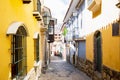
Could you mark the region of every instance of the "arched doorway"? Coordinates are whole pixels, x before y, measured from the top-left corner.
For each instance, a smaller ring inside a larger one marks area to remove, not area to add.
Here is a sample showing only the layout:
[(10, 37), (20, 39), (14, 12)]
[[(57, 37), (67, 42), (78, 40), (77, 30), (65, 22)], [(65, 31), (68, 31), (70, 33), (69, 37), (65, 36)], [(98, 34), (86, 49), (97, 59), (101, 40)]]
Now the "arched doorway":
[(101, 35), (100, 31), (96, 31), (94, 35), (94, 70), (100, 73), (101, 73), (102, 67), (102, 53), (101, 42), (102, 38), (101, 40)]

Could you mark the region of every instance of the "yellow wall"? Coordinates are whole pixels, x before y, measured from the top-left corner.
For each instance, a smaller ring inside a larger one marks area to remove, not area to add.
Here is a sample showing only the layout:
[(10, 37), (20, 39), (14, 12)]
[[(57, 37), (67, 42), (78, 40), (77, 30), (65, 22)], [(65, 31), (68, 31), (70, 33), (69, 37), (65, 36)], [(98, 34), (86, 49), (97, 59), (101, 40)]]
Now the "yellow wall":
[(33, 67), (34, 61), (34, 42), (33, 38), (34, 32), (38, 31), (40, 30), (38, 30), (40, 26), (35, 18), (32, 13), (33, 9), (33, 2), (32, 2), (29, 4), (23, 4), (22, 0), (1, 0), (0, 3), (0, 7), (1, 5), (0, 10), (0, 56), (1, 54), (0, 59), (0, 76), (1, 74), (0, 80), (8, 80), (10, 77), (10, 73), (11, 73), (10, 69), (11, 69), (10, 65), (11, 61), (11, 50), (10, 52), (11, 44), (11, 36), (6, 36), (6, 32), (8, 28), (10, 25), (11, 24), (15, 22), (23, 22), (26, 26), (27, 30), (28, 28), (28, 33), (29, 33), (27, 37), (27, 71), (28, 71)]
[(87, 36), (86, 39), (86, 58), (93, 62), (93, 46), (94, 48), (93, 43), (93, 34), (91, 34)]
[(112, 69), (119, 71), (120, 71), (120, 37), (119, 36), (115, 37), (117, 36), (112, 36), (112, 25), (108, 25), (108, 28), (106, 30), (102, 30), (102, 45), (103, 59), (103, 64), (107, 66)]
[[(102, 0), (101, 3), (101, 8), (98, 8), (102, 10), (101, 11), (98, 16), (96, 11), (96, 13), (95, 13), (91, 16), (90, 15), (91, 13), (88, 9), (87, 15), (88, 13), (87, 17), (91, 17), (88, 21), (87, 20), (87, 25), (86, 32), (88, 32), (86, 36), (86, 53), (87, 59), (93, 62), (94, 54), (94, 35), (95, 31), (100, 30), (102, 38), (102, 64), (114, 70), (119, 71), (120, 71), (120, 36), (114, 37), (112, 35), (112, 23), (117, 20), (118, 20), (119, 16), (119, 10), (116, 6), (116, 5), (118, 2), (118, 0)], [(94, 17), (92, 18), (92, 16), (96, 16)]]
[[(115, 35), (113, 38), (112, 33), (112, 25), (107, 25), (107, 27), (103, 29), (100, 30), (102, 38), (102, 64), (114, 70), (119, 71), (120, 71), (120, 38), (119, 36), (115, 37)], [(93, 41), (94, 37), (94, 34), (93, 33), (89, 34), (86, 38), (86, 55), (87, 59), (93, 62), (94, 54), (94, 39)]]

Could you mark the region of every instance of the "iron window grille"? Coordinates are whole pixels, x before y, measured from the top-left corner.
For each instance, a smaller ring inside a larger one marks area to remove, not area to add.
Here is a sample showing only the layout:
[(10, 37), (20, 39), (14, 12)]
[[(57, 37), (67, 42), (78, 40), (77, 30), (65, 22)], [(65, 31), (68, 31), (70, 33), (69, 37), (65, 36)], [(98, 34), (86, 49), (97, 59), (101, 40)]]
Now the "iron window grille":
[(12, 78), (14, 78), (19, 79), (17, 78), (23, 79), (26, 74), (27, 67), (26, 66), (26, 32), (24, 28), (22, 27), (20, 27), (15, 35), (12, 35), (12, 52), (11, 56), (12, 60), (12, 67), (11, 65), (12, 69)]

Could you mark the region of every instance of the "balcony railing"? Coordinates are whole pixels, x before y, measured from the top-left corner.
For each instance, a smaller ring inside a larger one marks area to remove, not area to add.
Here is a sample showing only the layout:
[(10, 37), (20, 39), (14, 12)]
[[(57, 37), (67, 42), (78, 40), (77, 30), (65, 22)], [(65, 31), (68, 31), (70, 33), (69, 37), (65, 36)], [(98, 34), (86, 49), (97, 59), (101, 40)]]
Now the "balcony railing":
[(40, 15), (41, 13), (41, 4), (40, 0), (37, 0), (37, 4), (34, 4), (38, 6), (37, 7), (33, 12), (33, 16), (35, 16), (35, 18), (39, 21), (41, 21), (42, 20)]

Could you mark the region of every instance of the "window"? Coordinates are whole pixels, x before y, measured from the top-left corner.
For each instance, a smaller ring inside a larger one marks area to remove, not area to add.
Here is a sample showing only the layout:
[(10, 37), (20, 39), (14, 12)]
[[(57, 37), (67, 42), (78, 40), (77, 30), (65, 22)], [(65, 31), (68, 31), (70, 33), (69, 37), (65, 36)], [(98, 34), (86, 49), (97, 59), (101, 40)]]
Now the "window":
[(26, 74), (26, 69), (27, 71), (26, 67), (27, 69), (26, 64), (26, 32), (24, 28), (25, 27), (20, 26), (22, 27), (19, 27), (16, 34), (12, 35), (12, 43), (11, 41), (12, 45), (12, 52), (11, 56), (12, 60), (12, 67), (11, 65), (12, 69), (12, 78), (16, 78), (17, 79), (18, 78), (23, 79)]
[(34, 45), (35, 49), (35, 58), (34, 59), (37, 63), (39, 60), (39, 36), (38, 34), (38, 38), (34, 40), (34, 43), (35, 47)]
[(119, 29), (120, 31), (120, 25), (117, 21), (116, 23), (113, 23), (112, 26), (112, 36), (119, 36), (120, 34)]

